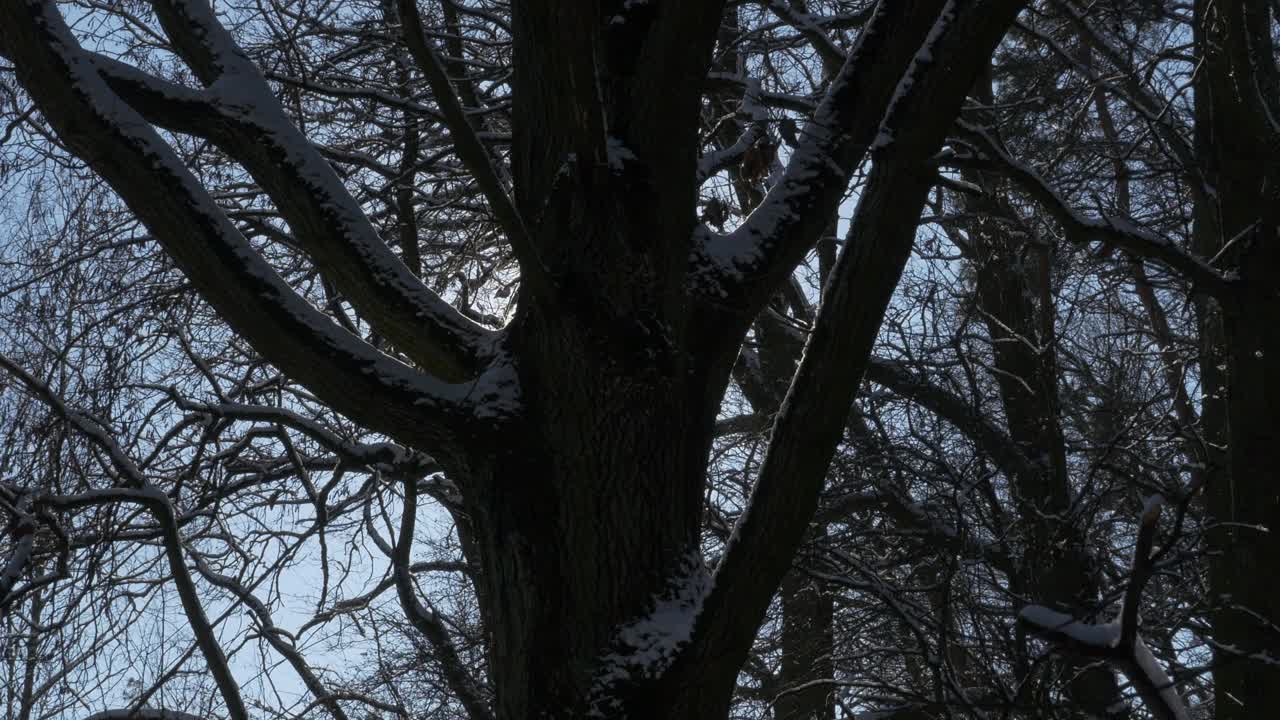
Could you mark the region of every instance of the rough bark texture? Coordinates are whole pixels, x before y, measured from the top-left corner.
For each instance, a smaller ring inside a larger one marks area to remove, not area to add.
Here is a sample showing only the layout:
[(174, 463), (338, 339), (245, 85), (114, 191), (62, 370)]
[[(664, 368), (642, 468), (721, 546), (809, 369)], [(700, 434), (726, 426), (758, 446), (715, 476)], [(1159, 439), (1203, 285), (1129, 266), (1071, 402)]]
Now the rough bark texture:
[[(1280, 707), (1280, 666), (1274, 661), (1280, 642), (1280, 583), (1274, 570), (1280, 551), (1280, 478), (1277, 450), (1280, 427), (1276, 410), (1280, 403), (1280, 286), (1280, 129), (1274, 123), (1278, 87), (1266, 3), (1241, 0), (1219, 3), (1197, 2), (1197, 38), (1205, 68), (1196, 89), (1197, 147), (1206, 179), (1215, 191), (1196, 207), (1198, 250), (1208, 258), (1221, 253), (1224, 266), (1240, 269), (1235, 294), (1216, 303), (1201, 301), (1203, 428), (1212, 449), (1206, 496), (1213, 526), (1207, 539), (1215, 552), (1210, 565), (1214, 640), (1221, 646), (1215, 653), (1215, 714), (1221, 720), (1254, 718)], [(1259, 652), (1271, 654), (1271, 663), (1246, 657)]]

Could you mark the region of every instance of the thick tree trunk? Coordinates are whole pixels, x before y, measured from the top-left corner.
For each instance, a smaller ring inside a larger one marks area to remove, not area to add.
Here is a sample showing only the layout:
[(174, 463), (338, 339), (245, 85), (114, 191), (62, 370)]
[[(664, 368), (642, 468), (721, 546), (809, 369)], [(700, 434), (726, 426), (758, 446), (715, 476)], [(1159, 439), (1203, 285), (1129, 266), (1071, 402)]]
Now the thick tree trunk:
[[(628, 666), (627, 648), (610, 648), (620, 629), (652, 612), (652, 602), (669, 591), (669, 579), (704, 573), (697, 548), (701, 501), (700, 489), (714, 412), (694, 406), (699, 396), (682, 379), (602, 374), (592, 370), (608, 364), (592, 361), (594, 342), (567, 328), (540, 328), (535, 335), (543, 363), (528, 372), (540, 382), (529, 401), (536, 414), (529, 426), (511, 434), (511, 444), (472, 472), (481, 488), (471, 509), (481, 530), (485, 585), (494, 607), (492, 669), (501, 718), (585, 716), (592, 697), (612, 688), (598, 670), (604, 657), (616, 651), (618, 665)], [(674, 639), (689, 628), (657, 629)], [(640, 694), (646, 690), (640, 682), (624, 692)], [(665, 640), (655, 635), (652, 646), (659, 648)]]
[[(1236, 294), (1220, 303), (1201, 302), (1203, 412), (1205, 437), (1211, 444), (1211, 473), (1206, 491), (1211, 528), (1209, 533), (1213, 639), (1217, 644), (1214, 676), (1216, 717), (1220, 720), (1242, 720), (1280, 712), (1280, 582), (1274, 568), (1280, 553), (1280, 331), (1280, 159), (1280, 131), (1265, 120), (1279, 102), (1265, 93), (1277, 89), (1266, 4), (1249, 1), (1214, 3), (1197, 1), (1197, 39), (1205, 64), (1196, 88), (1196, 143), (1206, 176), (1214, 191), (1196, 206), (1197, 249), (1208, 258), (1219, 254), (1222, 265), (1240, 269)], [(1250, 25), (1262, 18), (1262, 31)], [(1227, 447), (1224, 458), (1220, 443), (1225, 438)]]

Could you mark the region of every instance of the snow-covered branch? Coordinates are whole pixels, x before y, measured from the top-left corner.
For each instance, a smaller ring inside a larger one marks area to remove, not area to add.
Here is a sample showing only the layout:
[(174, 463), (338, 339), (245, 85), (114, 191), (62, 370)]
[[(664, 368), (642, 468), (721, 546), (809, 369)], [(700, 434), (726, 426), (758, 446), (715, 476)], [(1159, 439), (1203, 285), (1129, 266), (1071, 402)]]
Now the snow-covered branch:
[(1169, 240), (1144, 229), (1126, 218), (1114, 216), (1087, 217), (1074, 208), (1034, 169), (1012, 157), (986, 129), (965, 121), (958, 121), (957, 126), (963, 139), (973, 143), (994, 168), (1014, 182), (1034, 199), (1061, 224), (1069, 240), (1082, 244), (1095, 241), (1111, 244), (1135, 255), (1157, 261), (1184, 276), (1201, 290), (1219, 296), (1226, 296), (1232, 289), (1232, 278), (1212, 267), (1209, 263), (1179, 247)]
[(702, 230), (696, 238), (690, 273), (693, 290), (716, 303), (730, 306), (745, 303), (758, 310), (818, 239), (844, 196), (850, 174), (864, 159), (899, 84), (946, 4), (941, 0), (907, 3), (880, 2), (821, 102), (802, 130), (800, 141), (785, 171), (745, 222), (726, 236)]
[(1140, 519), (1132, 566), (1121, 610), (1116, 620), (1106, 623), (1086, 623), (1068, 614), (1038, 605), (1025, 606), (1019, 613), (1019, 620), (1066, 652), (1111, 661), (1128, 677), (1149, 711), (1162, 720), (1189, 720), (1188, 712), (1172, 681), (1154, 657), (1138, 632), (1138, 606), (1144, 589), (1154, 570), (1152, 550), (1158, 521), (1164, 501), (1159, 495), (1147, 499)]
[[(249, 244), (187, 168), (147, 122), (103, 81), (90, 58), (81, 50), (52, 2), (31, 1), (0, 6), (0, 44), (8, 55), (19, 59), (17, 75), (58, 134), (92, 167), (103, 176), (150, 229), (196, 288), (233, 328), (267, 358), (340, 411), (385, 434), (417, 446), (444, 445), (479, 415), (490, 417), (510, 412), (515, 384), (509, 372), (453, 385), (404, 365), (347, 332), (297, 294)], [(417, 319), (415, 327), (422, 331), (433, 324)]]
[[(886, 309), (913, 247), (917, 222), (934, 176), (925, 170), (929, 158), (937, 151), (969, 88), (1023, 4), (1017, 0), (968, 3), (949, 2), (938, 16), (925, 48), (915, 55), (910, 80), (904, 80), (890, 106), (885, 126), (899, 129), (896, 141), (883, 143), (854, 217), (845, 247), (833, 268), (797, 370), (776, 418), (769, 446), (747, 506), (727, 544), (689, 646), (675, 667), (695, 678), (707, 656), (734, 657), (725, 667), (738, 668), (750, 649), (750, 640), (813, 517), (832, 454), (840, 441)], [(703, 679), (711, 684), (733, 680), (730, 676)]]
[(430, 290), (392, 252), (321, 152), (292, 124), (255, 64), (241, 51), (205, 2), (156, 2), (157, 14), (180, 53), (207, 87), (203, 92), (177, 87), (121, 63), (95, 58), (95, 65), (123, 98), (150, 119), (212, 139), (245, 167), (271, 197), (300, 242), (318, 266), (370, 323), (416, 362), (443, 379), (457, 381), (473, 375), (489, 331), (466, 318)]

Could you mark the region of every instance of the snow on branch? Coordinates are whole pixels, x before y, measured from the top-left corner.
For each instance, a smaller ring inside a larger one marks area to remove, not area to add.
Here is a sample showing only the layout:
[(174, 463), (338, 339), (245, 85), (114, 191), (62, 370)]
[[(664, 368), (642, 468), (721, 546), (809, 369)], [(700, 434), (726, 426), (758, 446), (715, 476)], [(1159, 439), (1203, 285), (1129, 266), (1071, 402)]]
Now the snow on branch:
[[(60, 137), (113, 187), (151, 231), (195, 287), (232, 328), (275, 365), (305, 385), (331, 406), (374, 430), (418, 446), (445, 444), (480, 414), (501, 415), (516, 407), (517, 386), (507, 364), (468, 382), (450, 383), (401, 363), (343, 329), (299, 296), (252, 246), (154, 128), (103, 81), (97, 67), (76, 42), (52, 1), (0, 4), (0, 42), (5, 53), (17, 59), (17, 76)], [(412, 322), (419, 331), (437, 324), (421, 322), (430, 312)], [(483, 353), (492, 353), (494, 337), (487, 337)]]
[(173, 1), (156, 3), (159, 18), (180, 52), (207, 86), (203, 91), (176, 86), (127, 65), (94, 56), (93, 64), (123, 98), (152, 121), (209, 138), (244, 166), (270, 196), (309, 255), (368, 321), (415, 361), (445, 379), (458, 380), (469, 375), (490, 331), (465, 317), (433, 292), (392, 252), (320, 150), (303, 135), (285, 113), (257, 66), (244, 54), (204, 2)]
[[(955, 4), (933, 9), (903, 63), (914, 68), (909, 84), (897, 73), (885, 95), (900, 90), (889, 121), (915, 116), (920, 122), (900, 123), (903, 138), (882, 148), (854, 215), (846, 242), (828, 279), (798, 367), (776, 417), (768, 447), (748, 502), (724, 550), (694, 639), (680, 661), (681, 668), (695, 668), (704, 657), (746, 657), (750, 640), (814, 515), (830, 459), (840, 441), (886, 310), (912, 250), (918, 218), (933, 180), (920, 170), (943, 142), (971, 84), (985, 66), (1008, 25), (1023, 7), (1018, 0), (965, 3), (966, 13), (954, 13)], [(882, 7), (919, 9), (926, 3), (883, 3), (860, 41), (875, 46), (875, 35), (888, 30), (883, 19), (896, 17)], [(699, 668), (701, 682), (729, 682), (733, 677), (707, 677), (716, 671)], [(849, 63), (861, 55), (856, 49)], [(896, 37), (894, 47), (906, 42)]]
[[(993, 166), (996, 171), (1005, 175), (1035, 200), (1062, 225), (1070, 241), (1083, 244), (1093, 241), (1114, 245), (1135, 255), (1158, 261), (1189, 280), (1201, 290), (1219, 296), (1229, 294), (1234, 278), (1217, 270), (1203, 259), (1179, 247), (1169, 240), (1140, 227), (1127, 218), (1118, 216), (1087, 217), (1074, 208), (1034, 169), (1012, 157), (986, 129), (962, 120), (956, 123), (961, 139), (972, 143)], [(969, 160), (951, 157), (961, 164)]]
[(784, 172), (744, 223), (727, 235), (712, 233), (703, 225), (695, 233), (690, 272), (691, 290), (718, 303), (746, 302), (760, 305), (786, 278), (825, 229), (843, 197), (851, 172), (862, 163), (879, 129), (885, 111), (946, 3), (940, 0), (909, 3), (880, 2), (809, 121), (803, 127), (800, 140)]
[(1154, 657), (1138, 632), (1138, 606), (1142, 592), (1154, 570), (1153, 544), (1158, 521), (1165, 499), (1157, 494), (1147, 499), (1140, 520), (1132, 567), (1121, 610), (1117, 619), (1106, 623), (1086, 623), (1068, 614), (1038, 605), (1029, 605), (1020, 611), (1018, 619), (1065, 652), (1112, 661), (1128, 677), (1149, 711), (1162, 720), (1189, 720), (1188, 711), (1173, 682)]
[(700, 185), (716, 174), (741, 161), (746, 154), (761, 140), (765, 137), (763, 124), (767, 119), (767, 114), (760, 102), (761, 88), (759, 78), (748, 78), (745, 82), (745, 90), (742, 101), (742, 114), (746, 115), (749, 119), (744, 130), (732, 145), (703, 155), (698, 161), (697, 180)]
[(662, 592), (651, 599), (649, 611), (619, 627), (614, 635), (611, 652), (602, 657), (593, 682), (590, 701), (590, 717), (615, 717), (619, 701), (610, 691), (616, 684), (660, 677), (675, 661), (680, 650), (688, 644), (711, 585), (710, 576), (699, 551), (691, 551), (684, 557)]

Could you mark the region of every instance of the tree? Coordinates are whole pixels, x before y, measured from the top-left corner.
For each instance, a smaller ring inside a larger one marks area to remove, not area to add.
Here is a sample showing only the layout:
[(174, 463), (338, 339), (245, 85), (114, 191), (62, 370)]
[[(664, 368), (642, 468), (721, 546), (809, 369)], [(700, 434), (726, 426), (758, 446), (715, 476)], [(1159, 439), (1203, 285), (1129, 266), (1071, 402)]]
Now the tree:
[[(48, 158), (79, 162), (111, 189), (81, 193), (123, 217), (128, 247), (159, 247), (176, 269), (105, 254), (117, 227), (68, 203), (95, 245), (83, 267), (129, 269), (114, 279), (155, 345), (74, 380), (59, 376), (88, 336), (118, 346), (98, 322), (39, 309), (69, 329), (62, 348), (0, 361), (46, 424), (82, 439), (72, 451), (19, 427), (13, 463), (33, 479), (2, 485), (11, 552), (0, 581), (0, 606), (44, 603), (99, 563), (80, 552), (124, 536), (152, 549), (128, 561), (172, 587), (219, 700), (205, 714), (247, 719), (255, 708), (234, 674), (223, 617), (239, 607), (326, 712), (341, 720), (357, 708), (473, 717), (725, 717), (754, 690), (777, 717), (834, 717), (839, 678), (879, 672), (889, 690), (863, 700), (909, 717), (977, 710), (1131, 715), (1131, 694), (1155, 717), (1185, 717), (1182, 694), (1205, 697), (1189, 671), (1170, 681), (1159, 667), (1195, 656), (1174, 646), (1186, 632), (1214, 641), (1218, 715), (1275, 707), (1275, 684), (1248, 682), (1266, 652), (1275, 594), (1257, 571), (1275, 548), (1246, 527), (1277, 524), (1268, 480), (1244, 480), (1269, 462), (1277, 432), (1268, 419), (1269, 255), (1278, 226), (1271, 165), (1240, 163), (1234, 140), (1276, 154), (1274, 9), (1259, 0), (1163, 13), (1144, 4), (959, 0), (900, 3), (441, 2), (438, 14), (410, 0), (213, 7), (197, 0), (82, 5), (26, 0), (0, 5), (0, 54), (9, 64), (12, 126)], [(323, 623), (395, 591), (400, 649), (378, 648), (371, 677), (428, 665), (425, 687), (382, 682), (367, 692), (309, 664), (258, 585), (294, 563), (309, 542), (321, 553)], [(390, 571), (367, 596), (342, 597), (331, 590), (331, 536), (364, 534)], [(1195, 111), (1185, 117), (1180, 93), (1140, 81), (1140, 63), (1180, 62), (1167, 37), (1194, 29)], [(1134, 360), (1078, 315), (1093, 312), (1078, 295), (1102, 285), (1111, 317), (1160, 343), (1155, 360)], [(921, 280), (910, 265), (924, 208), (964, 265), (959, 277)], [(1139, 625), (1138, 608), (1172, 568), (1203, 574), (1225, 605), (1194, 612), (1195, 592), (1177, 593)], [(902, 564), (874, 568), (855, 549), (861, 526), (882, 516), (922, 542), (878, 540)], [(454, 542), (429, 561), (413, 560), (425, 501), (449, 514)], [(876, 668), (845, 668), (836, 647), (905, 647)], [(1198, 336), (1200, 399), (1187, 396), (1179, 331)], [(1174, 447), (1136, 429), (1168, 405), (1176, 415)], [(1097, 145), (1064, 143), (1049, 130), (1065, 117), (1071, 132), (1096, 121)], [(1194, 297), (1196, 327), (1170, 326), (1167, 304)], [(879, 598), (858, 632), (844, 590)], [(61, 289), (99, 307), (102, 274)], [(459, 573), (447, 599), (424, 590), (418, 576)], [(1159, 500), (1132, 510), (1139, 489), (1163, 492), (1176, 511), (1162, 526)], [(58, 265), (33, 248), (34, 275), (10, 282), (9, 297)], [(1202, 526), (1209, 552), (1188, 550), (1187, 515)], [(1091, 193), (1115, 200), (1096, 219), (1076, 206)], [(1160, 208), (1159, 187), (1189, 188), (1190, 201)], [(835, 239), (851, 182), (858, 193), (842, 242)], [(165, 678), (128, 700), (156, 708)], [(734, 436), (760, 450), (720, 463)], [(856, 398), (864, 376), (891, 396)], [(816, 252), (816, 291), (797, 279)], [(1080, 258), (1095, 240), (1119, 257)], [(1172, 219), (1191, 207), (1195, 239)], [(763, 643), (777, 627), (776, 674)], [(902, 357), (872, 357), (896, 336)], [(1018, 679), (1012, 690), (989, 677), (1005, 668)], [(726, 518), (723, 497), (736, 491), (744, 502)], [(1040, 669), (1045, 648), (1068, 656)], [(1073, 98), (1093, 114), (1070, 120)], [(169, 284), (145, 291), (148, 270)], [(1090, 176), (1105, 157), (1113, 177)], [(1119, 267), (1132, 291), (1107, 279)]]

